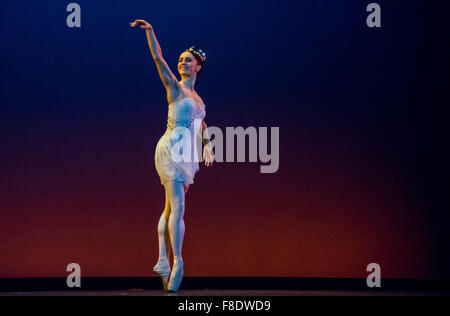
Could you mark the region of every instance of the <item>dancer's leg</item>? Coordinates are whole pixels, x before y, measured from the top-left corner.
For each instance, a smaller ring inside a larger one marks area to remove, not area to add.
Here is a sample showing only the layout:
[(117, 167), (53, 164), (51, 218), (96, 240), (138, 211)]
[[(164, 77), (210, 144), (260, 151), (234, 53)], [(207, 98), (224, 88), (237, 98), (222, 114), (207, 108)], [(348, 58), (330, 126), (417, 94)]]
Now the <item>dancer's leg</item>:
[[(180, 227), (181, 241), (181, 246), (183, 243), (185, 231), (185, 223), (183, 218), (181, 221)], [(185, 198), (186, 200), (187, 191), (188, 193), (189, 187), (191, 185), (186, 185), (188, 186), (184, 186), (185, 194)]]
[(182, 260), (181, 250), (184, 237), (185, 226), (183, 217), (185, 208), (185, 190), (182, 182), (175, 181), (171, 181), (165, 186), (168, 188), (171, 210), (169, 218), (169, 231), (170, 237), (174, 258), (174, 266), (177, 260)]
[(163, 257), (170, 258), (170, 236), (168, 227), (169, 225), (169, 218), (171, 210), (170, 200), (168, 190), (165, 186), (165, 207), (163, 212), (158, 223), (158, 228), (159, 250), (159, 258), (165, 258)]
[[(182, 248), (185, 232), (185, 223), (183, 217), (180, 222), (180, 234), (181, 238), (180, 245), (181, 245), (180, 247)], [(180, 255), (181, 257), (181, 252)]]

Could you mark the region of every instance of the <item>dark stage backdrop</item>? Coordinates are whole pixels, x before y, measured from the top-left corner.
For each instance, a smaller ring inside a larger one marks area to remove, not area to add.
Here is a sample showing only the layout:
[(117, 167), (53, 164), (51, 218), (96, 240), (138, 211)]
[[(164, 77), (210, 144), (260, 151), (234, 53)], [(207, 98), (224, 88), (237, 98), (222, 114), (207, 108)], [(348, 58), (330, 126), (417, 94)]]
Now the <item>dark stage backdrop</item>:
[(439, 201), (441, 189), (434, 180), (438, 173), (434, 117), (439, 116), (441, 96), (449, 94), (437, 77), (442, 69), (429, 66), (441, 54), (427, 43), (424, 1), (380, 1), (382, 28), (373, 29), (366, 27), (368, 1), (309, 0), (305, 1), (76, 1), (81, 7), (81, 28), (66, 27), (66, 7), (71, 1), (0, 1), (1, 132), (0, 179), (0, 277), (66, 277), (66, 266), (72, 262), (80, 264), (83, 276), (150, 276), (158, 256), (157, 223), (164, 207), (165, 195), (154, 166), (155, 146), (167, 127), (167, 97), (146, 42), (145, 31), (128, 26), (135, 19), (145, 19), (153, 25), (165, 59), (175, 73), (179, 53), (193, 45), (206, 51), (208, 60), (197, 90), (207, 106), (206, 124), (219, 127), (280, 127), (280, 166), (275, 174), (260, 174), (261, 163), (216, 163), (211, 169), (202, 165), (187, 195), (185, 216), (186, 230), (183, 248), (186, 276), (366, 277), (368, 263), (380, 263), (382, 278), (448, 279), (448, 216)]

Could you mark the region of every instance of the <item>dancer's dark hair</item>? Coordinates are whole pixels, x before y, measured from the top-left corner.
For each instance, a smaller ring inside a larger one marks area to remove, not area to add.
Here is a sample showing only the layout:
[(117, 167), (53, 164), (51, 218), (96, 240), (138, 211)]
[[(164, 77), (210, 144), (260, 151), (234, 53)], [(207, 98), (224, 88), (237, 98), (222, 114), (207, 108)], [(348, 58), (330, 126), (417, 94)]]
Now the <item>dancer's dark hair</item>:
[(197, 86), (201, 73), (203, 73), (206, 61), (206, 55), (201, 49), (197, 50), (196, 51), (195, 46), (193, 46), (183, 52), (187, 52), (191, 53), (201, 66), (201, 68), (197, 73), (196, 81), (195, 83), (195, 87)]

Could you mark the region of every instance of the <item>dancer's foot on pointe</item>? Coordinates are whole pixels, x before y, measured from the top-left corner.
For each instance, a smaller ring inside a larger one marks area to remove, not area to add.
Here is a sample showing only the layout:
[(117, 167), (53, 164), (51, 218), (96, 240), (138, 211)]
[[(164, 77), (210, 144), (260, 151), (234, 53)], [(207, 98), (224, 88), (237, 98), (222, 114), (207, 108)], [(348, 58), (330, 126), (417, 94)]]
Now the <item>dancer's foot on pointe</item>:
[(160, 257), (157, 264), (155, 265), (153, 269), (154, 273), (161, 277), (163, 284), (164, 291), (168, 292), (168, 284), (171, 270), (169, 262), (167, 258), (165, 257)]
[(183, 274), (183, 261), (180, 257), (180, 259), (175, 259), (174, 262), (172, 273), (171, 273), (169, 282), (168, 287), (168, 291), (171, 292), (177, 292), (182, 280)]

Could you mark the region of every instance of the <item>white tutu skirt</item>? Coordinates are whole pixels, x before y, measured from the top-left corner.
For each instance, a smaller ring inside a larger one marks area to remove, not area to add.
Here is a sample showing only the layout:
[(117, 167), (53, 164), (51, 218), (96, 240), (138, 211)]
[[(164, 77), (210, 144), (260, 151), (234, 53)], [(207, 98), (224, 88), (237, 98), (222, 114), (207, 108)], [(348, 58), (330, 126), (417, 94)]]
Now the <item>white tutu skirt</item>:
[(162, 185), (165, 185), (167, 181), (176, 181), (183, 182), (185, 186), (187, 186), (194, 183), (194, 178), (196, 173), (199, 169), (199, 162), (192, 158), (196, 157), (198, 156), (195, 154), (196, 146), (191, 146), (192, 150), (192, 154), (190, 161), (183, 161), (175, 162), (172, 158), (171, 151), (174, 145), (179, 140), (171, 138), (171, 131), (167, 131), (158, 141), (155, 152), (155, 166)]

